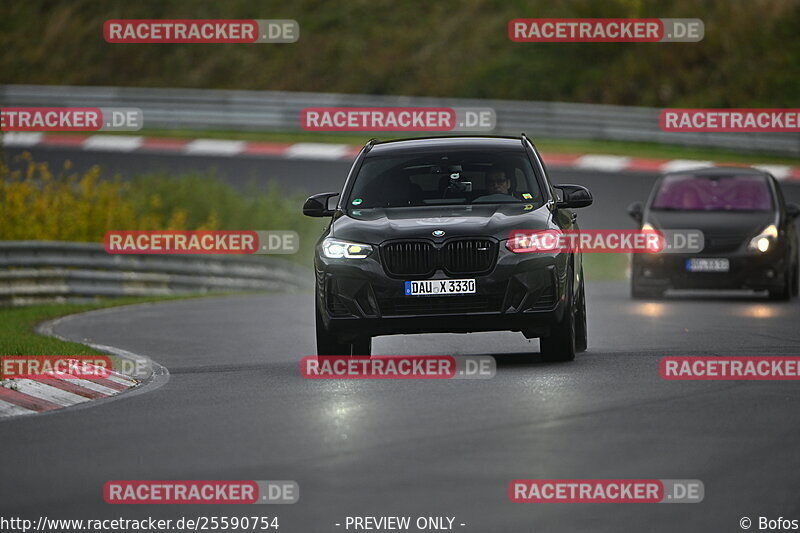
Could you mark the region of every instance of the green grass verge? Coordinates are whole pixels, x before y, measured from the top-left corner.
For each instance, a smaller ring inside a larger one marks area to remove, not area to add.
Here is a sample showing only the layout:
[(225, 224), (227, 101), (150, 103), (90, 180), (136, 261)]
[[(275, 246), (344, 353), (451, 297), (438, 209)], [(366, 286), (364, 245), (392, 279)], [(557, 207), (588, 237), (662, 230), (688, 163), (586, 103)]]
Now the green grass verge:
[[(689, 147), (678, 145), (638, 142), (541, 138), (534, 138), (535, 145), (544, 153), (590, 153), (661, 159), (686, 159), (709, 160), (723, 163), (800, 165), (800, 158), (779, 156), (720, 149)], [(281, 143), (311, 142), (362, 145), (372, 137), (387, 140), (396, 138), (421, 137), (427, 135), (364, 133), (274, 132), (252, 132), (213, 130), (162, 130), (150, 129), (136, 132), (136, 135), (187, 139), (208, 138)], [(107, 132), (130, 136), (131, 132)]]
[(34, 328), (40, 323), (71, 314), (99, 309), (136, 304), (190, 298), (194, 296), (169, 296), (167, 297), (125, 297), (117, 299), (83, 303), (62, 303), (42, 304), (20, 307), (0, 307), (0, 355), (97, 355), (101, 353), (79, 343), (64, 341), (35, 333)]
[[(0, 307), (0, 357), (6, 355), (106, 355), (81, 343), (65, 341), (52, 337), (36, 334), (35, 327), (40, 323), (67, 315), (100, 309), (135, 304), (191, 298), (196, 296), (170, 296), (168, 297), (127, 297), (111, 300), (86, 303), (64, 303), (42, 304), (20, 307)], [(116, 368), (116, 358), (111, 356), (112, 362)]]

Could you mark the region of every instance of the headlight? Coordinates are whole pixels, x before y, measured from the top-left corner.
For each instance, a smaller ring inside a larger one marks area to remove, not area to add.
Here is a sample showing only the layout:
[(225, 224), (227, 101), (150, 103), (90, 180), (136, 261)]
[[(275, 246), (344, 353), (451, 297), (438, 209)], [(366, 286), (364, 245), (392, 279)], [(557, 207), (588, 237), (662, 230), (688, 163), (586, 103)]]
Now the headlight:
[(778, 231), (776, 226), (773, 224), (766, 227), (761, 233), (750, 240), (748, 247), (751, 250), (763, 253), (767, 252), (773, 245), (778, 236)]
[(322, 250), (323, 254), (326, 258), (333, 259), (345, 258), (352, 259), (361, 259), (365, 258), (371, 254), (373, 249), (371, 245), (350, 242), (329, 238), (325, 238), (322, 244)]
[[(657, 254), (661, 252), (663, 248), (664, 244), (659, 232), (660, 243), (654, 243), (648, 239), (646, 247), (646, 253), (653, 254)], [(641, 232), (658, 232), (652, 224), (645, 222), (641, 228)]]

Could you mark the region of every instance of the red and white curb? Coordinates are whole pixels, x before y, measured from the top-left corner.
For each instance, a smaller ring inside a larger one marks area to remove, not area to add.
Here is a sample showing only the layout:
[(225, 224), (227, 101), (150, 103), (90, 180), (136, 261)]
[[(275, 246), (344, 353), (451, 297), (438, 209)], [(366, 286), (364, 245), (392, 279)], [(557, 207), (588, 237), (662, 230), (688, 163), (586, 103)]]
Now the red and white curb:
[[(115, 312), (119, 309), (114, 307), (69, 315), (45, 322), (34, 328), (37, 334), (53, 337), (64, 341), (79, 342), (96, 350), (101, 353), (115, 356), (130, 363), (131, 367), (146, 370), (142, 375), (135, 378), (114, 371), (102, 378), (75, 377), (64, 373), (49, 373), (54, 377), (45, 379), (21, 379), (7, 380), (4, 386), (0, 386), (0, 421), (8, 420), (25, 415), (39, 414), (69, 407), (78, 409), (114, 399), (123, 393), (128, 398), (154, 390), (166, 384), (170, 376), (168, 369), (144, 355), (137, 354), (117, 347), (90, 342), (86, 339), (79, 340), (66, 338), (54, 332), (56, 325), (91, 314), (107, 314)], [(154, 303), (144, 303), (124, 308), (151, 306)]]
[(33, 379), (17, 379), (9, 380), (0, 389), (0, 418), (31, 414), (54, 410), (116, 395), (138, 385), (139, 381), (115, 372), (109, 372), (106, 377), (82, 378), (63, 372), (48, 372), (49, 378)]
[[(0, 135), (0, 146), (14, 148), (52, 147), (77, 148), (89, 151), (112, 152), (136, 152), (158, 154), (234, 157), (281, 157), (291, 159), (332, 160), (343, 160), (352, 159), (362, 147), (344, 144), (303, 142), (299, 143), (281, 143), (212, 139), (196, 139), (154, 138), (138, 136), (106, 135), (86, 135), (8, 132)], [(619, 172), (640, 172), (659, 173), (714, 166), (713, 161), (677, 159), (656, 159), (596, 154), (543, 153), (544, 161), (551, 167), (614, 173)], [(751, 166), (770, 172), (779, 180), (800, 180), (800, 167), (785, 165), (764, 164)]]

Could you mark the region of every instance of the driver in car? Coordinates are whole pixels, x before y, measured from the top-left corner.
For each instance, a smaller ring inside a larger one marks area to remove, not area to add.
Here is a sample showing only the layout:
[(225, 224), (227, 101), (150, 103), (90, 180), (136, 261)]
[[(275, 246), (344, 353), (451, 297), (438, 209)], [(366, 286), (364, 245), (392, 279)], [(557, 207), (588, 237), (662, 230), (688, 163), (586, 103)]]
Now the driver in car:
[(510, 195), (511, 181), (504, 170), (500, 168), (490, 170), (486, 177), (486, 185), (487, 195), (498, 194)]

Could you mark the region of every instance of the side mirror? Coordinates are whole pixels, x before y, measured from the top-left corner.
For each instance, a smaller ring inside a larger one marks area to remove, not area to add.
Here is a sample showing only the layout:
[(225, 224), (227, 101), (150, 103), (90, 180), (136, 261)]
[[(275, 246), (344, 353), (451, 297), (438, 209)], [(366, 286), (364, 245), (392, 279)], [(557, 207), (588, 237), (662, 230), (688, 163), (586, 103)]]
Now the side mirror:
[(794, 220), (800, 216), (800, 206), (794, 203), (790, 203), (786, 205), (786, 210), (787, 216), (790, 220)]
[(641, 202), (635, 202), (628, 205), (627, 211), (628, 215), (636, 221), (640, 226), (643, 221), (643, 207)]
[(564, 184), (560, 185), (556, 185), (553, 187), (562, 191), (562, 198), (556, 202), (556, 207), (561, 208), (580, 208), (590, 206), (593, 202), (593, 198), (588, 189), (579, 185)]
[(336, 192), (329, 192), (314, 195), (308, 198), (303, 205), (303, 214), (312, 217), (322, 217), (334, 215), (335, 205), (332, 209), (328, 206), (332, 198), (338, 197), (340, 193)]

